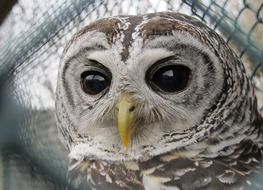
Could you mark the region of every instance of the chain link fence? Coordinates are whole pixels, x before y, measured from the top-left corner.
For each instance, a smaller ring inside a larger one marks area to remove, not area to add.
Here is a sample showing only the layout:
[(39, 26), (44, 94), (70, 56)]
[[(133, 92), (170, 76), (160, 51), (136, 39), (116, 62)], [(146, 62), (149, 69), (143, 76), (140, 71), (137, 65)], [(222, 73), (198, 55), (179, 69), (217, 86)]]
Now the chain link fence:
[(8, 17), (0, 28), (0, 139), (0, 189), (17, 189), (21, 190), (40, 189), (62, 189), (66, 186), (67, 152), (58, 139), (54, 111), (54, 98), (58, 65), (64, 46), (74, 33), (84, 26), (99, 18), (121, 14), (141, 14), (160, 11), (172, 11), (182, 13), (196, 17), (204, 22), (223, 36), (242, 60), (250, 77), (252, 78), (259, 104), (259, 109), (263, 112), (263, 36), (263, 0), (245, 0), (241, 1), (231, 0), (137, 0), (52, 0), (48, 2), (44, 1), (21, 0), (13, 9)]

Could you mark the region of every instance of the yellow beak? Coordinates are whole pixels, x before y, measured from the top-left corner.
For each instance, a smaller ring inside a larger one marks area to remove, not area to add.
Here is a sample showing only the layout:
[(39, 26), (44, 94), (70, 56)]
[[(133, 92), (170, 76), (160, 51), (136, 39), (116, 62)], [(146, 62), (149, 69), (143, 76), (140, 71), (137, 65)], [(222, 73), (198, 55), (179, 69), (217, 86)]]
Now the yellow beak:
[(130, 95), (126, 94), (125, 94), (121, 96), (117, 105), (118, 115), (117, 113), (118, 121), (118, 127), (119, 133), (123, 146), (127, 148), (129, 145), (132, 137), (133, 129), (132, 127), (131, 127), (134, 121), (134, 111), (135, 107), (134, 104), (131, 99)]

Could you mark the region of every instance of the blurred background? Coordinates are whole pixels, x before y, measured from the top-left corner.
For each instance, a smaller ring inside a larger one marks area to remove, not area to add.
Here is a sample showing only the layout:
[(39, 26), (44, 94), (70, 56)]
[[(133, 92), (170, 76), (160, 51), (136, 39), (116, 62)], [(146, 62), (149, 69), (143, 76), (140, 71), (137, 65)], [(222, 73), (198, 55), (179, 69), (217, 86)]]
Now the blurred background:
[[(162, 11), (173, 11), (191, 15), (201, 20), (220, 34), (235, 51), (245, 65), (248, 75), (252, 78), (259, 104), (259, 110), (263, 112), (263, 0), (131, 0), (51, 0), (47, 1), (39, 0), (2, 0), (0, 6), (0, 190), (62, 189), (66, 186), (67, 152), (58, 139), (54, 111), (54, 97), (55, 93), (58, 67), (63, 48), (72, 35), (82, 27), (99, 18), (121, 14), (141, 14)], [(261, 180), (260, 176), (256, 177)]]

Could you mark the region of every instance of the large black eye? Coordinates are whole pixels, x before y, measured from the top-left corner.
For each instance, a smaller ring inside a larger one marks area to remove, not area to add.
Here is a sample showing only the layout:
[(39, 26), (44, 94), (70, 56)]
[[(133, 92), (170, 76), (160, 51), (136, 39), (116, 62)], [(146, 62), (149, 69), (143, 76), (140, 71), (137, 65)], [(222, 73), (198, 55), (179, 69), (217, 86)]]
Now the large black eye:
[(180, 65), (166, 65), (154, 71), (151, 75), (150, 79), (150, 84), (153, 88), (154, 89), (160, 89), (163, 91), (171, 93), (174, 92), (178, 92), (186, 88), (187, 85), (189, 80), (190, 74), (190, 70), (188, 67)]
[(94, 95), (98, 94), (110, 86), (110, 78), (108, 77), (104, 74), (98, 71), (86, 71), (81, 74), (81, 86), (84, 92), (88, 93), (86, 94)]

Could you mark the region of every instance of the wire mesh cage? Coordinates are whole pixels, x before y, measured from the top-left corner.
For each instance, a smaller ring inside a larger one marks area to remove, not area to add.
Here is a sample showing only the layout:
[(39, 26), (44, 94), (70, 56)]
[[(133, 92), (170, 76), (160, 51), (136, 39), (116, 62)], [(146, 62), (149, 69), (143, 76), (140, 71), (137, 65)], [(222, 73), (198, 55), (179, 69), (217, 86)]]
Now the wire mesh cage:
[(1, 149), (0, 160), (0, 189), (62, 189), (66, 186), (67, 164), (67, 152), (60, 142), (57, 133), (54, 107), (57, 71), (60, 58), (64, 47), (73, 34), (84, 26), (99, 18), (116, 15), (140, 14), (163, 11), (169, 11), (178, 12), (193, 16), (201, 20), (220, 34), (235, 51), (245, 65), (248, 75), (252, 78), (259, 104), (259, 109), (263, 111), (263, 77), (262, 73), (263, 59), (263, 0), (246, 0), (242, 1), (228, 0), (139, 0), (103, 0), (99, 1), (91, 0), (53, 0), (48, 3), (40, 0), (32, 2), (28, 0), (21, 0), (15, 6), (6, 20), (0, 28), (0, 107), (0, 145)]

